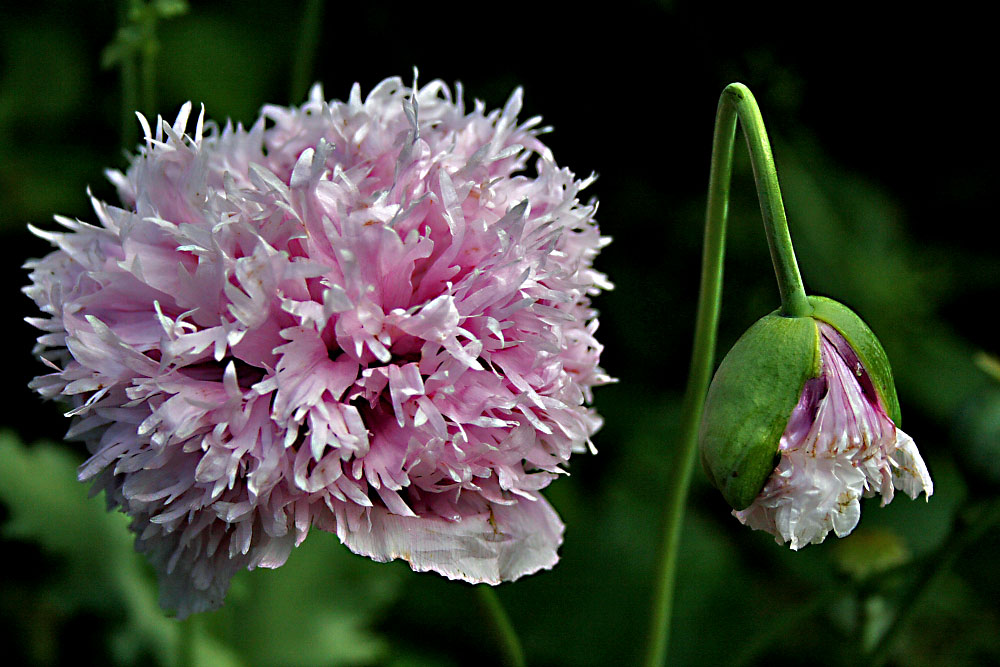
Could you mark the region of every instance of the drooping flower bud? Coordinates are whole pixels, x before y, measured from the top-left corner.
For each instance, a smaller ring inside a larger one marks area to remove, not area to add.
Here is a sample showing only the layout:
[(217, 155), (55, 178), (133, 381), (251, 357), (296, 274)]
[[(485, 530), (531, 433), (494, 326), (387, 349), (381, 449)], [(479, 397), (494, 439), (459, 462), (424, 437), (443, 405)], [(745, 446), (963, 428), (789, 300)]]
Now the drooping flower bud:
[(792, 549), (822, 541), (832, 529), (839, 538), (851, 533), (860, 518), (860, 498), (881, 494), (883, 506), (891, 501), (897, 488), (914, 498), (922, 491), (930, 497), (934, 485), (912, 439), (898, 428), (899, 408), (888, 360), (878, 340), (861, 319), (844, 305), (822, 297), (809, 297), (813, 311), (810, 317), (785, 317), (775, 312), (761, 319), (743, 335), (723, 361), (708, 392), (699, 435), (702, 463), (709, 477), (735, 509), (733, 514), (744, 524), (773, 533), (779, 543), (789, 542)]

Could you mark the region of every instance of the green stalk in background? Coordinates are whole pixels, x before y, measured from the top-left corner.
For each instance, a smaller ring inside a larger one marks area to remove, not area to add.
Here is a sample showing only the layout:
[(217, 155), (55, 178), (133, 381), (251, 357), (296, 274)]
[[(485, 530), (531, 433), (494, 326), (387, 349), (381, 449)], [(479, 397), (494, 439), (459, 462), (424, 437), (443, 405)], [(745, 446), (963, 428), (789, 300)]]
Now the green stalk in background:
[(307, 0), (302, 20), (292, 72), (290, 92), (290, 103), (294, 105), (303, 102), (314, 75), (314, 67), (322, 25), (324, 5), (324, 0)]
[(104, 50), (101, 57), (101, 64), (106, 70), (118, 65), (121, 69), (122, 86), (121, 97), (122, 146), (130, 150), (137, 140), (137, 127), (134, 115), (136, 111), (155, 117), (156, 111), (156, 59), (160, 46), (156, 33), (159, 20), (179, 16), (189, 11), (186, 0), (123, 0), (118, 7), (119, 28), (114, 39)]
[(501, 663), (508, 667), (525, 667), (526, 663), (521, 643), (508, 616), (505, 611), (494, 588), (486, 584), (479, 584), (474, 587), (484, 614), (488, 619), (490, 623), (503, 659)]
[(751, 158), (763, 220), (781, 298), (781, 314), (792, 317), (807, 316), (812, 310), (807, 300), (791, 242), (772, 154), (760, 111), (750, 90), (741, 83), (732, 83), (723, 90), (718, 107), (713, 142), (701, 278), (693, 349), (688, 381), (682, 405), (680, 433), (667, 489), (667, 500), (645, 661), (647, 667), (663, 665), (668, 651), (680, 533), (697, 450), (697, 437), (704, 403), (713, 370), (721, 297), (725, 236), (737, 119), (743, 128)]

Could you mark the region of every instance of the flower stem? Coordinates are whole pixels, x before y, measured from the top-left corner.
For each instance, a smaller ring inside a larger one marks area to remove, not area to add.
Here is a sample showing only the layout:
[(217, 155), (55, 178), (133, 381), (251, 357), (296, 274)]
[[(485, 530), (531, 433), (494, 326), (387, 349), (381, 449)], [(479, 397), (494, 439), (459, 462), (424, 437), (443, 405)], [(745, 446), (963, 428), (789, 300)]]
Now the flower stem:
[(138, 107), (138, 87), (135, 63), (132, 58), (123, 61), (121, 65), (121, 84), (122, 88), (121, 119), (122, 126), (121, 133), (122, 149), (131, 150), (137, 139), (137, 134), (135, 118), (135, 111)]
[[(716, 132), (723, 131), (733, 135), (738, 115), (749, 150), (763, 221), (781, 299), (782, 314), (792, 317), (808, 316), (813, 311), (807, 300), (790, 237), (776, 170), (770, 145), (759, 108), (753, 95), (745, 85), (735, 82), (726, 87), (721, 97), (717, 119)], [(730, 147), (720, 159), (732, 160), (731, 140)], [(728, 183), (724, 193), (728, 196)]]
[[(122, 55), (119, 63), (121, 74), (121, 136), (122, 148), (130, 150), (137, 138), (135, 111), (138, 107), (139, 86), (135, 58), (131, 52)], [(129, 22), (130, 0), (122, 0), (118, 5), (118, 23), (120, 32)]]
[(177, 644), (176, 667), (193, 667), (196, 663), (194, 655), (195, 651), (194, 647), (197, 634), (199, 630), (198, 625), (200, 622), (197, 613), (179, 622), (179, 628)]
[(664, 664), (668, 651), (680, 533), (697, 450), (697, 437), (704, 402), (713, 370), (721, 296), (725, 239), (736, 125), (738, 119), (742, 124), (750, 152), (763, 219), (782, 302), (781, 311), (785, 316), (800, 317), (811, 313), (792, 247), (772, 156), (760, 112), (750, 91), (743, 84), (735, 83), (725, 87), (719, 103), (713, 140), (700, 286), (693, 348), (687, 385), (682, 405), (679, 439), (667, 489), (667, 500), (658, 567), (653, 593), (654, 599), (645, 662), (646, 667), (657, 667)]
[(490, 621), (495, 635), (503, 656), (503, 664), (509, 667), (525, 667), (525, 660), (522, 646), (510, 620), (504, 609), (496, 592), (493, 587), (485, 584), (481, 584), (474, 587), (484, 613)]
[(321, 30), (324, 0), (307, 0), (303, 15), (291, 80), (290, 101), (294, 104), (300, 102), (305, 97), (312, 78), (315, 60)]
[(148, 116), (155, 114), (157, 106), (156, 95), (156, 57), (159, 46), (152, 35), (149, 41), (142, 47), (140, 62), (142, 99), (142, 110)]

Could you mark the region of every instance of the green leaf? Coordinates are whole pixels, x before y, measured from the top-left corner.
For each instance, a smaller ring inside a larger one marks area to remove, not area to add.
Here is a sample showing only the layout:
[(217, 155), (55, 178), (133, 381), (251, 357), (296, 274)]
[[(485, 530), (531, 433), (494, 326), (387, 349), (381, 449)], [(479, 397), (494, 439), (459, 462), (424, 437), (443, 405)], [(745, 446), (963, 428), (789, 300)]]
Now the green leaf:
[(184, 0), (155, 0), (154, 4), (156, 12), (160, 18), (170, 18), (185, 14), (189, 10), (188, 3)]
[[(378, 564), (350, 553), (333, 535), (316, 529), (280, 569), (238, 573), (226, 605), (219, 611), (178, 622), (170, 618), (158, 607), (155, 582), (149, 565), (133, 549), (133, 537), (124, 514), (106, 511), (104, 502), (88, 498), (87, 487), (76, 480), (77, 461), (66, 449), (46, 442), (27, 447), (7, 432), (0, 434), (0, 499), (9, 509), (10, 518), (1, 528), (4, 538), (36, 542), (63, 565), (51, 592), (66, 616), (84, 608), (123, 620), (110, 639), (110, 647), (120, 664), (134, 664), (143, 655), (156, 655), (167, 665), (179, 663), (178, 650), (187, 651), (199, 665), (234, 667), (241, 665), (374, 665), (387, 655), (387, 643), (370, 629), (372, 622), (396, 599), (408, 571), (405, 566)], [(57, 635), (47, 641), (58, 642)]]
[(303, 544), (294, 550), (286, 564), (275, 570), (262, 569), (236, 574), (227, 602), (220, 610), (207, 615), (209, 633), (219, 641), (233, 648), (247, 665), (352, 665), (381, 664), (387, 653), (388, 644), (370, 629), (371, 624), (396, 598), (409, 571), (403, 564), (381, 564), (353, 554), (330, 533), (313, 530)]
[(1000, 360), (996, 357), (979, 351), (975, 358), (975, 362), (977, 367), (996, 381), (1000, 383)]
[(906, 564), (912, 560), (912, 555), (904, 540), (895, 532), (888, 529), (864, 528), (855, 531), (849, 540), (839, 540), (833, 548), (836, 566), (855, 580), (861, 582), (873, 576)]
[(77, 461), (64, 449), (47, 442), (26, 447), (10, 432), (0, 434), (0, 498), (11, 514), (1, 529), (5, 538), (35, 542), (61, 562), (62, 566), (52, 592), (63, 613), (68, 615), (80, 609), (89, 609), (124, 618), (121, 636), (128, 640), (117, 644), (124, 659), (144, 651), (160, 655), (172, 655), (177, 638), (177, 625), (165, 617), (157, 605), (155, 587), (145, 562), (132, 548), (132, 536), (128, 529), (128, 519), (120, 513), (106, 511), (104, 502), (88, 498), (87, 487), (76, 480)]

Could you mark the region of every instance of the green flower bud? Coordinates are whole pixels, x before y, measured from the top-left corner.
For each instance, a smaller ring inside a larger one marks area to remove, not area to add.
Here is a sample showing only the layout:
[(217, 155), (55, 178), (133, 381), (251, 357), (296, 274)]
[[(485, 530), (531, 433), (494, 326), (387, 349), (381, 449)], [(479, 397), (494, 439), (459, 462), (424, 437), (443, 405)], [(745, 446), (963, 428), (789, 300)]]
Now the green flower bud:
[[(699, 435), (702, 464), (710, 480), (736, 510), (743, 510), (753, 503), (781, 459), (779, 445), (793, 412), (802, 401), (818, 401), (815, 391), (808, 397), (803, 394), (807, 381), (823, 376), (825, 361), (821, 352), (822, 325), (828, 325), (826, 340), (856, 377), (863, 402), (877, 408), (895, 424), (899, 423), (899, 406), (889, 364), (883, 348), (867, 325), (850, 309), (832, 300), (820, 297), (808, 297), (813, 312), (807, 317), (785, 317), (775, 311), (755, 323), (737, 342), (721, 363), (707, 394)], [(815, 405), (802, 407), (814, 411)]]
[(739, 510), (748, 507), (761, 490), (779, 460), (778, 444), (807, 379), (820, 375), (819, 331), (812, 317), (794, 318), (780, 316), (776, 311), (757, 321), (736, 343), (723, 360), (714, 377), (706, 398), (699, 435), (699, 444), (703, 466), (710, 480), (722, 493), (731, 506)]

